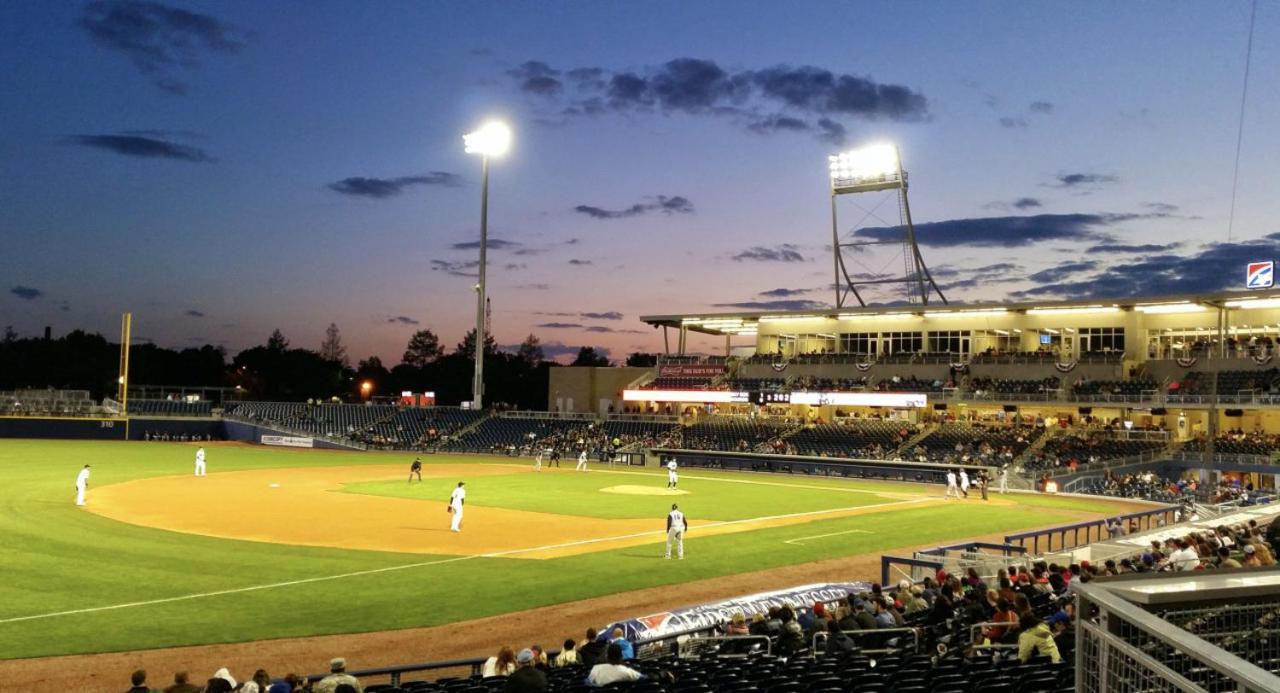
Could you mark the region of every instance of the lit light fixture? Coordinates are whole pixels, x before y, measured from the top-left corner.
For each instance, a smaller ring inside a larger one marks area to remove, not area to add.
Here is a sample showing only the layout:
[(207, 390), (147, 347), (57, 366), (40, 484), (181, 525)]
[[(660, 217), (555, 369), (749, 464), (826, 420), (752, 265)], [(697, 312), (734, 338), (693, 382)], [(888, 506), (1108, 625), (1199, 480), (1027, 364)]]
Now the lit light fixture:
[(1007, 310), (1002, 308), (1000, 309), (984, 309), (949, 311), (942, 311), (934, 312), (926, 311), (923, 316), (928, 317), (987, 317), (1007, 314)]
[(895, 146), (887, 143), (877, 143), (828, 157), (830, 174), (833, 181), (848, 181), (853, 182), (879, 179), (899, 173), (899, 155)]
[(1194, 303), (1166, 303), (1160, 304), (1136, 305), (1135, 309), (1139, 312), (1146, 314), (1173, 314), (1202, 312), (1206, 310), (1204, 306)]
[(1245, 299), (1229, 301), (1225, 302), (1224, 305), (1231, 308), (1256, 309), (1276, 308), (1280, 306), (1280, 298), (1268, 298), (1264, 299)]
[(759, 318), (759, 322), (777, 322), (793, 321), (821, 319), (821, 316), (817, 315), (790, 315), (788, 316), (763, 316)]
[(1029, 315), (1053, 315), (1076, 314), (1093, 314), (1112, 313), (1119, 312), (1121, 309), (1114, 305), (1108, 306), (1094, 305), (1092, 306), (1053, 308), (1035, 308), (1025, 311)]
[(895, 313), (876, 314), (862, 313), (847, 313), (837, 315), (838, 319), (843, 320), (870, 319), (898, 319), (915, 317), (915, 314), (906, 312), (899, 312)]
[(465, 152), (469, 154), (480, 154), (484, 156), (500, 156), (508, 152), (512, 139), (512, 131), (506, 124), (499, 121), (490, 121), (482, 126), (477, 130), (463, 136)]

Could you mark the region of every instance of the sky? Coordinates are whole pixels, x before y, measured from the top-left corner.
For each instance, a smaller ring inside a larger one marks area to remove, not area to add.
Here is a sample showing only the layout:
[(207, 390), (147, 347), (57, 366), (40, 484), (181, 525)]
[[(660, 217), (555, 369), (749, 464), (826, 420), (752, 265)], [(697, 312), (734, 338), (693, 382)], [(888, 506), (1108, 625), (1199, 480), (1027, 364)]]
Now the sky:
[[(173, 348), (215, 343), (234, 353), (281, 329), (295, 346), (318, 347), (330, 322), (338, 324), (353, 360), (375, 355), (395, 364), (414, 330), (430, 328), (451, 346), (474, 324), (481, 162), (463, 151), (461, 135), (496, 117), (514, 130), (513, 148), (490, 166), (488, 285), (494, 337), (503, 346), (535, 333), (550, 356), (565, 357), (590, 344), (621, 360), (629, 352), (662, 350), (662, 333), (638, 321), (640, 315), (826, 306), (833, 302), (827, 156), (871, 142), (896, 142), (911, 180), (910, 207), (925, 261), (952, 302), (1114, 297), (1243, 288), (1243, 262), (1280, 256), (1280, 12), (1274, 2), (1257, 4), (1234, 216), (1229, 222), (1251, 5), (1247, 3), (860, 2), (432, 3), (272, 2), (10, 2), (0, 8), (0, 323), (26, 335), (83, 328), (114, 336), (121, 312), (133, 312), (135, 337)], [(896, 238), (900, 221), (895, 200), (883, 194), (839, 198), (841, 241)], [(850, 271), (869, 276), (903, 271), (893, 246), (849, 258)], [(723, 340), (695, 336), (693, 349), (723, 350)]]

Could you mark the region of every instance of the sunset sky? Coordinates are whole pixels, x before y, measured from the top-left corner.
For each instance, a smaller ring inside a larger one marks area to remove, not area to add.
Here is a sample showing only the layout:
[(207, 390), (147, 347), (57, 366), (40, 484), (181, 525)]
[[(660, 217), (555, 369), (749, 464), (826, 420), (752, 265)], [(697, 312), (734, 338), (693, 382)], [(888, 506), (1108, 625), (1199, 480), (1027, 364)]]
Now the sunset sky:
[[(168, 347), (222, 344), (234, 353), (280, 328), (296, 346), (318, 346), (330, 321), (340, 326), (352, 357), (397, 361), (411, 332), (428, 326), (452, 346), (474, 322), (481, 162), (463, 152), (461, 135), (494, 116), (515, 129), (513, 150), (491, 167), (490, 292), (496, 341), (510, 346), (534, 332), (554, 357), (592, 344), (615, 357), (662, 348), (661, 334), (637, 320), (643, 314), (819, 307), (832, 301), (827, 155), (873, 141), (896, 141), (912, 178), (911, 202), (926, 260), (952, 300), (1028, 300), (1242, 288), (1244, 261), (1280, 257), (1280, 6), (1257, 6), (1234, 226), (1227, 231), (1250, 14), (1249, 3), (599, 2), (0, 2), (0, 322), (25, 335), (83, 327), (113, 336), (122, 311), (133, 311), (135, 335)], [(899, 221), (895, 205), (867, 196), (840, 200), (843, 235), (880, 238)], [(901, 269), (889, 259), (863, 262), (868, 274)], [(694, 348), (722, 348), (719, 340), (693, 340)]]

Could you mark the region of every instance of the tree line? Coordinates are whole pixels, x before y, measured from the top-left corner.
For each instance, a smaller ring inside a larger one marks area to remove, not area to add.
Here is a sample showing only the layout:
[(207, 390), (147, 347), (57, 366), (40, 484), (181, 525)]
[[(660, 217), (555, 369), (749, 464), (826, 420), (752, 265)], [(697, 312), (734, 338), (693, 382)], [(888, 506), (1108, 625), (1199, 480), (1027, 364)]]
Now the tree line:
[[(277, 328), (263, 344), (244, 349), (231, 358), (222, 347), (207, 345), (196, 348), (170, 349), (147, 343), (133, 345), (130, 350), (130, 384), (196, 388), (233, 388), (236, 397), (272, 401), (328, 400), (333, 397), (352, 402), (371, 396), (392, 396), (404, 391), (436, 393), (437, 403), (455, 405), (470, 398), (474, 369), (475, 329), (470, 330), (452, 350), (446, 350), (435, 333), (426, 328), (411, 335), (399, 363), (389, 368), (375, 355), (351, 365), (338, 327), (331, 323), (318, 350), (295, 347)], [(89, 390), (94, 399), (116, 395), (120, 347), (99, 334), (76, 330), (60, 338), (21, 338), (8, 327), (0, 341), (0, 390), (46, 387)], [(485, 337), (485, 402), (490, 405), (499, 403), (523, 409), (546, 408), (550, 369), (561, 365), (545, 357), (539, 339), (530, 333), (514, 352), (499, 350), (491, 335)], [(609, 359), (594, 347), (581, 347), (570, 366), (610, 366)], [(624, 363), (629, 366), (652, 366), (656, 361), (656, 354), (632, 353)], [(367, 392), (361, 387), (366, 381), (371, 386)]]

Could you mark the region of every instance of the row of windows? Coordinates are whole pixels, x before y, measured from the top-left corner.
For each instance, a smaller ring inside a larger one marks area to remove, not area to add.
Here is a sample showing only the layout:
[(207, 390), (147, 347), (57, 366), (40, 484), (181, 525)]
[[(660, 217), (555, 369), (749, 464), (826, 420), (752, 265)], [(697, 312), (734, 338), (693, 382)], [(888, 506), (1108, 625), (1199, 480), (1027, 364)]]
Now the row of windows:
[[(951, 331), (842, 333), (837, 335), (801, 335), (781, 338), (779, 346), (784, 342), (799, 352), (814, 352), (836, 350), (842, 353), (872, 355), (929, 351), (934, 352), (972, 353), (973, 334), (971, 330), (949, 330)], [(1076, 344), (1077, 350), (1082, 353), (1105, 351), (1123, 351), (1125, 347), (1124, 327), (1106, 327), (1102, 328), (1080, 328)], [(1020, 351), (1023, 343), (1021, 335), (981, 334), (986, 341), (982, 343), (1004, 351)], [(1046, 335), (1041, 335), (1044, 345), (1062, 345), (1062, 337)]]

